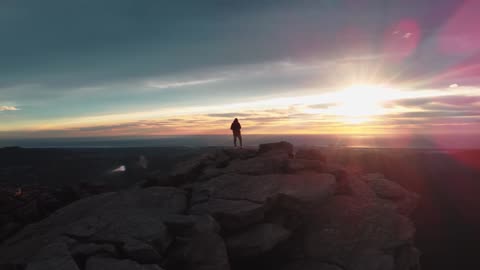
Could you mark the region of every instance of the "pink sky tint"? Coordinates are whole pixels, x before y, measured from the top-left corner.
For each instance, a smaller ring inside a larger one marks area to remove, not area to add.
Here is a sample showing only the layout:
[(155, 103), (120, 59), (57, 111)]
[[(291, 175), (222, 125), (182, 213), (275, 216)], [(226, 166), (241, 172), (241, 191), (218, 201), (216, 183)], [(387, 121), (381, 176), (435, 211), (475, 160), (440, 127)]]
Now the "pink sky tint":
[(413, 19), (406, 18), (390, 26), (386, 31), (384, 35), (384, 52), (388, 55), (390, 60), (396, 61), (400, 61), (406, 58), (414, 53), (421, 39), (422, 32), (420, 26), (417, 21)]
[(463, 4), (449, 19), (438, 35), (438, 47), (441, 52), (445, 54), (458, 55), (469, 55), (473, 53), (477, 53), (480, 49), (480, 31), (479, 33), (480, 18), (479, 14), (480, 8), (480, 1), (476, 0), (466, 0)]

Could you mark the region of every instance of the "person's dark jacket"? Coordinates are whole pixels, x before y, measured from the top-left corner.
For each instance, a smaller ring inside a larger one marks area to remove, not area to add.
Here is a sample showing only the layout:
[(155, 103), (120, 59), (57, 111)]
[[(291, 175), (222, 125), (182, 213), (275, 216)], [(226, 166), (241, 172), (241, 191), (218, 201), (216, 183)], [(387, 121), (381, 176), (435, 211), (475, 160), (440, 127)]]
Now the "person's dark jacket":
[(230, 129), (235, 132), (239, 132), (241, 128), (241, 126), (239, 122), (237, 121), (238, 122), (234, 122), (231, 124), (231, 128)]

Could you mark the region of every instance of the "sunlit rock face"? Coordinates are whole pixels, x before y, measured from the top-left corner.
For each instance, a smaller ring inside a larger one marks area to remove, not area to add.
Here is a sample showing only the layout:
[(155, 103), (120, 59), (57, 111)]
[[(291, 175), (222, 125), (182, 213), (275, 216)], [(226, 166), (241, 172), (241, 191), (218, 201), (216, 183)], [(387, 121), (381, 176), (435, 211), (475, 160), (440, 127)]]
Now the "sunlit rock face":
[(258, 149), (217, 149), (180, 164), (161, 181), (149, 183), (148, 187), (101, 194), (79, 200), (61, 209), (39, 222), (29, 225), (0, 244), (0, 268), (25, 267), (29, 269), (99, 269), (203, 269), (214, 270), (243, 269), (289, 269), (412, 270), (419, 269), (419, 252), (414, 245), (415, 228), (408, 216), (415, 207), (418, 196), (378, 174), (357, 175), (335, 164), (331, 164), (321, 153), (304, 149), (295, 155), (294, 147), (286, 142), (262, 145)]

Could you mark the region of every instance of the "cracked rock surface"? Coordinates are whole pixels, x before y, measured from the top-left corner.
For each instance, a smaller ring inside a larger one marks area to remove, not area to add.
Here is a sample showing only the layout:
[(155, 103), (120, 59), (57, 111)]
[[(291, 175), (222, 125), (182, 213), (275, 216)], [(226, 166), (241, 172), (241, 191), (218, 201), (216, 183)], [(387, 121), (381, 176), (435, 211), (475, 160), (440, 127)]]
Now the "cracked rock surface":
[(293, 146), (286, 142), (261, 145), (258, 149), (218, 149), (179, 164), (161, 186), (137, 187), (117, 192), (99, 194), (76, 201), (36, 223), (30, 224), (0, 244), (0, 269), (70, 269), (74, 270), (119, 269), (171, 269), (226, 270), (230, 269), (367, 270), (419, 270), (419, 253), (414, 244), (415, 229), (408, 216), (415, 207), (418, 196), (378, 174), (355, 175), (335, 164), (330, 164), (321, 153), (315, 150), (303, 149), (295, 154)]

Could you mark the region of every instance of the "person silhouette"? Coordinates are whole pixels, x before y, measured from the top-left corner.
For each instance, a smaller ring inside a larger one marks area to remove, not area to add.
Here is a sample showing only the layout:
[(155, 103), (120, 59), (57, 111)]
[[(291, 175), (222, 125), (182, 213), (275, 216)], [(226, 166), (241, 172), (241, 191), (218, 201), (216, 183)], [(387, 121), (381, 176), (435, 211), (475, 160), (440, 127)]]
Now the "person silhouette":
[(237, 147), (237, 137), (239, 140), (240, 144), (240, 148), (242, 148), (243, 147), (242, 142), (241, 130), (241, 126), (237, 118), (235, 118), (231, 125), (230, 129), (232, 130), (233, 134), (234, 142), (234, 146)]

